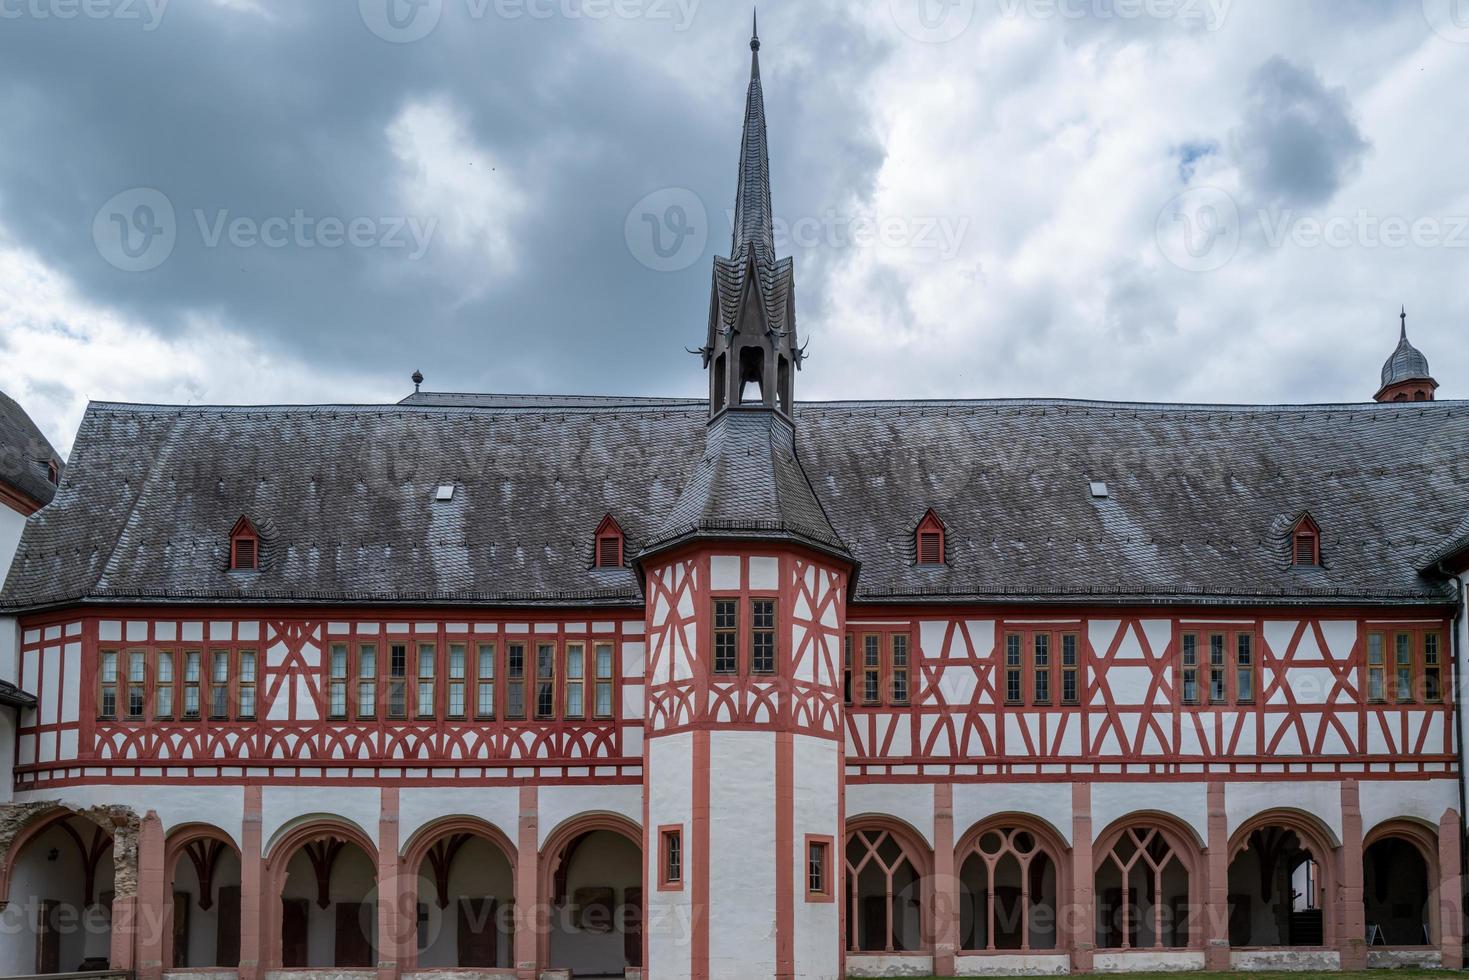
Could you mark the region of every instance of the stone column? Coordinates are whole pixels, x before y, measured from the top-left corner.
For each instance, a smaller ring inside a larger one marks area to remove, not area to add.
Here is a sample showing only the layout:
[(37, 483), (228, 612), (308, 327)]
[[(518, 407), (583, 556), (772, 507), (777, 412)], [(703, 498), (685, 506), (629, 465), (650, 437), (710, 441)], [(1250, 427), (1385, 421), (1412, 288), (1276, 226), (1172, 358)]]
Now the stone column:
[(1458, 970), (1463, 968), (1463, 885), (1461, 871), (1462, 824), (1458, 812), (1447, 809), (1440, 821), (1438, 831), (1438, 858), (1440, 877), (1438, 888), (1440, 943), (1443, 969)]
[(138, 866), (138, 844), (139, 826), (136, 816), (120, 815), (113, 817), (114, 900), (112, 906), (112, 919), (109, 962), (110, 969), (118, 971), (133, 971), (136, 963)]
[(1061, 926), (1070, 937), (1072, 972), (1089, 972), (1093, 969), (1095, 946), (1094, 874), (1092, 845), (1093, 841), (1090, 784), (1076, 781), (1073, 785), (1072, 856), (1072, 883), (1070, 907), (1064, 910)]
[(264, 945), (262, 924), (264, 915), (271, 903), (263, 893), (262, 810), (261, 787), (248, 785), (244, 790), (243, 816), (241, 830), (240, 956), (239, 971), (240, 980), (259, 980), (263, 977)]
[(1339, 885), (1339, 913), (1336, 919), (1335, 941), (1340, 952), (1342, 970), (1362, 970), (1366, 968), (1365, 920), (1363, 874), (1363, 832), (1360, 806), (1359, 785), (1354, 779), (1342, 783), (1342, 846), (1339, 851), (1338, 879)]
[(171, 932), (166, 927), (171, 907), (171, 896), (167, 895), (163, 829), (157, 813), (150, 810), (141, 822), (138, 855), (138, 897), (134, 913), (137, 953), (137, 975), (140, 980), (160, 980), (163, 968), (165, 935)]
[(1206, 970), (1223, 971), (1230, 969), (1231, 964), (1228, 919), (1228, 891), (1229, 835), (1225, 805), (1226, 785), (1221, 782), (1213, 782), (1208, 785), (1207, 805), (1206, 896), (1204, 911), (1204, 936), (1206, 947)]
[(514, 961), (518, 980), (538, 980), (538, 953), (542, 918), (540, 909), (542, 898), (539, 893), (539, 842), (538, 795), (535, 785), (521, 786), (515, 878)]
[[(377, 980), (398, 980), (405, 936), (405, 911), (401, 905), (401, 873), (399, 853), (399, 790), (395, 787), (384, 787), (381, 791), (380, 817), (377, 846), (378, 936)], [(416, 932), (416, 908), (413, 913), (407, 913), (407, 927)]]
[(956, 954), (960, 939), (959, 879), (955, 865), (955, 849), (953, 807), (953, 785), (948, 782), (934, 785), (934, 886), (932, 890), (934, 917), (934, 971), (939, 976), (955, 976)]

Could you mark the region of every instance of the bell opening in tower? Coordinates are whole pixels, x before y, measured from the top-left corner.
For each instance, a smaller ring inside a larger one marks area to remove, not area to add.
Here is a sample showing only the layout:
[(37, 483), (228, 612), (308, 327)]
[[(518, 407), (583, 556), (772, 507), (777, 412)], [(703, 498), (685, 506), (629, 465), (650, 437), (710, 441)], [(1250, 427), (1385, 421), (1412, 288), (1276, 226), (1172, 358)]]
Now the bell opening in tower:
[[(764, 361), (764, 351), (756, 347), (744, 347), (740, 353), (740, 376), (739, 405), (765, 404), (765, 396), (763, 379)], [(753, 389), (754, 397), (750, 397)]]

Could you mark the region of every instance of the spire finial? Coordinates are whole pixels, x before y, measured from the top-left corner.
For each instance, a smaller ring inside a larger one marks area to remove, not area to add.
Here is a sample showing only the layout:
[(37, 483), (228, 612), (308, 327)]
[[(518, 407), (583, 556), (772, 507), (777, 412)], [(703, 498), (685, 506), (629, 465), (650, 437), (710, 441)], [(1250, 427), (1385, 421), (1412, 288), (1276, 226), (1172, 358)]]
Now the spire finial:
[(760, 48), (760, 41), (758, 35), (758, 8), (752, 8), (752, 35), (750, 45), (752, 51), (758, 52)]
[(415, 386), (415, 393), (419, 393), (422, 384), (425, 380), (423, 375), (420, 370), (416, 370), (411, 377), (411, 379)]
[(1402, 339), (1406, 339), (1406, 314), (1405, 305), (1404, 305), (1400, 316), (1401, 322), (1401, 331), (1400, 335)]

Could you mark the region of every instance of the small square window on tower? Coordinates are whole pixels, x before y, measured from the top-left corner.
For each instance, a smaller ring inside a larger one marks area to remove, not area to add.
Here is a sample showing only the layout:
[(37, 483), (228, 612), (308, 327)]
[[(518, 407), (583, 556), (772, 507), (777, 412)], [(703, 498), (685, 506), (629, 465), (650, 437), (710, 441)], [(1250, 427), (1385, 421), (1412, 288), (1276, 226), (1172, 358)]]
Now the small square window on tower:
[(624, 563), (624, 537), (620, 527), (610, 513), (603, 520), (597, 529), (595, 536), (595, 548), (594, 563), (596, 568), (609, 568), (622, 567)]
[(684, 878), (684, 857), (682, 829), (681, 824), (659, 827), (659, 874), (658, 887), (660, 891), (682, 891)]
[(946, 563), (945, 544), (945, 527), (934, 512), (929, 510), (916, 529), (915, 562), (920, 565), (940, 565)]

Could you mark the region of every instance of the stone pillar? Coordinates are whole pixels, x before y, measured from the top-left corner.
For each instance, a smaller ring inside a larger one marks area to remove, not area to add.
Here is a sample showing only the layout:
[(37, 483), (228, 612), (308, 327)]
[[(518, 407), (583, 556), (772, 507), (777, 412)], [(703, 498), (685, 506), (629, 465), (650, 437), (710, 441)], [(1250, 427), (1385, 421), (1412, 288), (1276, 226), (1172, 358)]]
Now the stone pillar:
[(1365, 920), (1363, 874), (1363, 832), (1360, 806), (1359, 785), (1354, 779), (1342, 783), (1342, 846), (1339, 851), (1338, 880), (1339, 884), (1339, 913), (1336, 918), (1334, 939), (1340, 952), (1342, 970), (1362, 970), (1366, 968)]
[(1462, 825), (1459, 814), (1453, 810), (1447, 810), (1440, 821), (1438, 831), (1438, 858), (1440, 877), (1438, 888), (1440, 943), (1443, 969), (1462, 970), (1464, 957), (1463, 886), (1461, 871)]
[(538, 980), (538, 957), (542, 898), (539, 894), (539, 828), (537, 787), (525, 784), (520, 790), (519, 822), (515, 876), (514, 961), (518, 980)]
[(402, 888), (399, 851), (399, 790), (395, 787), (384, 787), (381, 791), (380, 817), (377, 846), (378, 936), (378, 980), (398, 980), (405, 936), (405, 921), (410, 929), (416, 931), (416, 920), (411, 912), (406, 918), (400, 901)]
[(166, 934), (171, 938), (171, 930), (167, 929), (168, 912), (171, 908), (171, 896), (167, 895), (163, 829), (157, 813), (150, 810), (141, 822), (138, 857), (139, 866), (137, 903), (134, 913), (137, 952), (136, 969), (139, 980), (157, 980), (161, 978)]
[(1205, 883), (1204, 932), (1206, 955), (1206, 969), (1212, 971), (1225, 971), (1231, 968), (1229, 929), (1228, 891), (1229, 835), (1225, 805), (1226, 785), (1220, 781), (1208, 784), (1207, 797), (1207, 840), (1206, 859), (1207, 875)]
[(1090, 784), (1076, 781), (1073, 786), (1072, 859), (1072, 883), (1070, 907), (1065, 910), (1061, 925), (1070, 938), (1072, 972), (1090, 972), (1093, 968), (1096, 939), (1094, 900), (1093, 834), (1092, 825)]
[(243, 816), (241, 830), (240, 960), (239, 967), (239, 980), (261, 980), (264, 973), (262, 965), (265, 959), (263, 917), (272, 903), (263, 892), (262, 792), (260, 786), (246, 786), (244, 790)]
[(113, 816), (114, 899), (112, 906), (112, 920), (109, 957), (110, 969), (118, 971), (134, 971), (136, 962), (138, 865), (138, 845), (139, 825), (135, 816)]
[(932, 892), (934, 916), (934, 972), (940, 976), (955, 976), (956, 955), (960, 939), (959, 879), (956, 867), (953, 808), (953, 783), (941, 783), (934, 786), (934, 886)]

